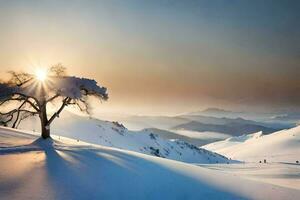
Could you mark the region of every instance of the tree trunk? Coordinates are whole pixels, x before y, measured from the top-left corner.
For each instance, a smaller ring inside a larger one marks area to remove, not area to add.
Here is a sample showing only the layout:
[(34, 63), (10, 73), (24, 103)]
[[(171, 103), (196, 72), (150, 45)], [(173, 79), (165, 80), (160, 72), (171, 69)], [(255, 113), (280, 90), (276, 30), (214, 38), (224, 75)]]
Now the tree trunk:
[(49, 138), (50, 138), (50, 128), (47, 124), (46, 122), (45, 124), (45, 122), (41, 120), (41, 134), (42, 138), (46, 139)]
[(41, 134), (42, 138), (46, 139), (49, 138), (50, 138), (50, 126), (48, 125), (47, 112), (46, 108), (46, 104), (44, 103), (40, 108), (40, 114), (41, 130)]

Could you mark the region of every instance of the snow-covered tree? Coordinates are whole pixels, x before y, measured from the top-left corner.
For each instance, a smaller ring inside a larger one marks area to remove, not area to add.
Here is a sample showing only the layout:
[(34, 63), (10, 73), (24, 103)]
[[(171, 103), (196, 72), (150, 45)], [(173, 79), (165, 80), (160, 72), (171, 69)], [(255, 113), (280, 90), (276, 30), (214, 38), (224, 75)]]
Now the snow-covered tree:
[[(41, 125), (41, 136), (45, 139), (50, 137), (50, 126), (54, 119), (59, 116), (64, 108), (69, 105), (74, 105), (84, 112), (88, 112), (89, 110), (87, 99), (88, 96), (94, 96), (101, 100), (108, 100), (107, 88), (99, 86), (95, 80), (70, 76), (66, 76), (65, 69), (67, 69), (60, 64), (53, 66), (47, 71), (38, 71), (34, 74), (28, 73), (20, 73), (12, 71), (9, 72), (11, 76), (9, 81), (0, 83), (0, 124), (8, 126), (11, 125), (14, 129), (18, 126), (20, 122), (28, 117), (36, 115), (39, 117)], [(47, 110), (47, 104), (51, 102), (56, 105), (57, 111), (51, 114)]]

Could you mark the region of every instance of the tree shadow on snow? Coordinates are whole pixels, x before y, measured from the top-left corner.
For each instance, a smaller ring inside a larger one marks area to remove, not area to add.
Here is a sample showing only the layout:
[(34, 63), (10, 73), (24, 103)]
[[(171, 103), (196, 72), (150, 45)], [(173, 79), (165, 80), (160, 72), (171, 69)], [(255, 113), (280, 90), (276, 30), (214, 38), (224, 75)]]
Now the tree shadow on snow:
[(205, 180), (200, 180), (179, 172), (150, 159), (145, 158), (139, 154), (125, 152), (108, 148), (102, 148), (90, 146), (68, 145), (49, 139), (37, 139), (31, 144), (22, 146), (14, 147), (19, 150), (7, 150), (2, 152), (11, 153), (23, 153), (31, 151), (42, 151), (45, 155), (44, 167), (46, 172), (45, 176), (46, 184), (44, 190), (52, 192), (55, 199), (71, 199), (75, 200), (80, 199), (245, 199), (245, 198), (208, 184)]
[(95, 148), (91, 146), (74, 146), (54, 145), (53, 148), (45, 147), (46, 163), (48, 177), (53, 189), (57, 194), (56, 198), (69, 199), (164, 199), (246, 199), (205, 183), (188, 176), (182, 174), (156, 163), (138, 156), (125, 153), (121, 151), (103, 148)]

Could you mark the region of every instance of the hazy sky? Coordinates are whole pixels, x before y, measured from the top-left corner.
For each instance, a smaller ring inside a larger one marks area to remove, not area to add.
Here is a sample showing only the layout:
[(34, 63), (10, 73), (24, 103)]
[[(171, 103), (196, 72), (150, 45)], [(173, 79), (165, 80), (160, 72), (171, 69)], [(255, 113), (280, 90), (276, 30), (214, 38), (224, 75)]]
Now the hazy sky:
[(70, 75), (85, 76), (95, 79), (110, 90), (110, 100), (101, 109), (121, 112), (146, 113), (172, 113), (188, 111), (214, 106), (236, 109), (264, 108), (269, 109), (283, 109), (298, 108), (300, 100), (300, 1), (264, 0), (241, 0), (173, 1), (169, 0), (147, 1), (138, 0), (76, 1), (45, 1), (41, 0), (31, 1), (4, 1), (0, 2), (0, 67), (1, 77), (8, 70), (30, 70), (34, 66), (47, 66), (60, 62), (67, 66)]

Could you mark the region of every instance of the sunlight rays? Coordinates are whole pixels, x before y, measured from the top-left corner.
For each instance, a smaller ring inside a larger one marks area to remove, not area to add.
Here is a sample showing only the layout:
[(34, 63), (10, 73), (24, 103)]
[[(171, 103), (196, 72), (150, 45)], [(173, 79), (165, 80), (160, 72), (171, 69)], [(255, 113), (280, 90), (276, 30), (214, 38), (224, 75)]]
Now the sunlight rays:
[(41, 68), (39, 69), (38, 69), (35, 71), (35, 75), (36, 79), (42, 82), (43, 82), (47, 79), (47, 75), (48, 75), (46, 70)]

